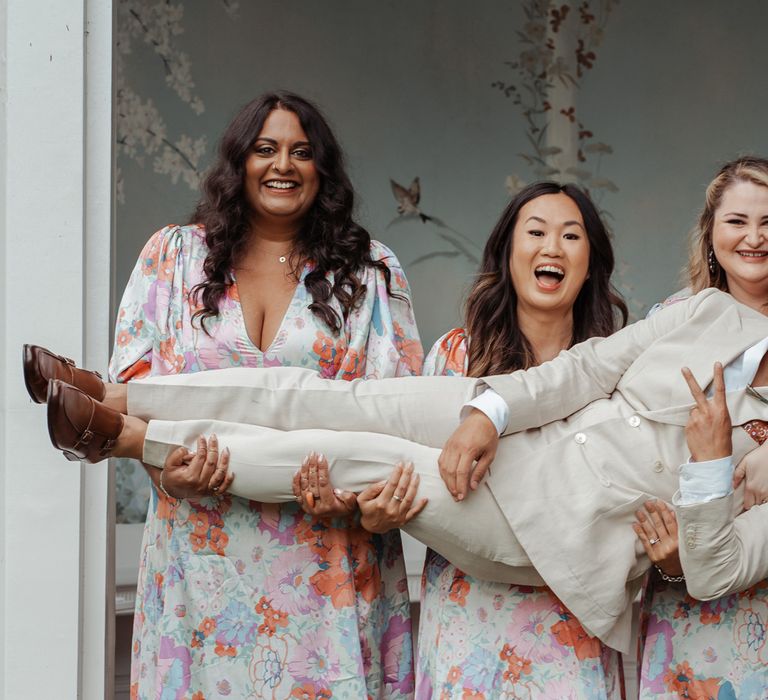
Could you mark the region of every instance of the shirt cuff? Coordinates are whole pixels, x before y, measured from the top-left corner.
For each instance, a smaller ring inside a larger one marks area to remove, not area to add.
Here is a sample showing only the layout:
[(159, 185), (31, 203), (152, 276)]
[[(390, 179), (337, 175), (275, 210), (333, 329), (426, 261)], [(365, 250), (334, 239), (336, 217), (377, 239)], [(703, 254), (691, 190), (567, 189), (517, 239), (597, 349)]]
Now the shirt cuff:
[(460, 416), (462, 421), (466, 417), (472, 408), (476, 408), (485, 414), (492, 422), (496, 428), (498, 434), (501, 435), (505, 429), (509, 421), (509, 408), (505, 400), (496, 392), (492, 389), (488, 388), (483, 392), (463, 406)]
[(719, 459), (697, 462), (688, 462), (680, 466), (679, 475), (679, 492), (675, 495), (674, 503), (681, 506), (705, 503), (725, 496), (731, 493), (734, 468), (732, 456)]

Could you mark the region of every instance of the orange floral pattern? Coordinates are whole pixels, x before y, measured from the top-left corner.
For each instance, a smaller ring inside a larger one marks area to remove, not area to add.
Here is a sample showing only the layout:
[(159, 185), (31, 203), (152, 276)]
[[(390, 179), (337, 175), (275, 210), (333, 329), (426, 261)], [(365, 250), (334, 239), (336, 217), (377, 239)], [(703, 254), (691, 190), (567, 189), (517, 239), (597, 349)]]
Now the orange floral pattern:
[[(588, 697), (597, 700), (619, 700), (624, 696), (620, 656), (591, 637), (549, 589), (510, 585), (479, 580), (464, 573), (435, 552), (428, 551), (422, 582), (416, 690), (416, 700), (427, 698), (509, 700), (525, 697), (546, 700), (559, 700), (564, 697)], [(438, 339), (425, 361), (424, 375), (466, 375), (468, 338), (464, 329), (456, 328)]]
[[(268, 697), (313, 700), (356, 698), (407, 700), (414, 689), (408, 594), (399, 535), (371, 536), (353, 519), (317, 520), (305, 515), (295, 504), (262, 504), (231, 497), (193, 501), (167, 499), (153, 491), (146, 523), (134, 622), (131, 695), (136, 700), (163, 698)], [(392, 272), (392, 290), (404, 300), (388, 296), (382, 275), (371, 269), (358, 273), (368, 292), (337, 337), (311, 314), (307, 290), (300, 282), (273, 344), (263, 352), (252, 344), (245, 330), (236, 283), (221, 302), (219, 316), (207, 324), (208, 336), (191, 321), (195, 308), (188, 293), (203, 277), (202, 268), (207, 252), (202, 228), (172, 226), (158, 232), (144, 248), (128, 285), (118, 315), (110, 377), (123, 382), (144, 376), (194, 372), (230, 366), (296, 366), (316, 368), (324, 376), (343, 380), (419, 373), (422, 355), (409, 301), (410, 291), (396, 257), (381, 244), (372, 243), (372, 258), (386, 261)], [(313, 268), (309, 262), (300, 278)]]

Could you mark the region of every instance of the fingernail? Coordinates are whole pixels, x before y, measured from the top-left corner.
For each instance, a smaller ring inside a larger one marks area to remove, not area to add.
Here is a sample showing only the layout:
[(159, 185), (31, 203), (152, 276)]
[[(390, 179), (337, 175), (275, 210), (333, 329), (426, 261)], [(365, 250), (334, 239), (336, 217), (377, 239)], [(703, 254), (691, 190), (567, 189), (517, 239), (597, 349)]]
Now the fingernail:
[(211, 442), (212, 441), (216, 441), (217, 439), (217, 437), (215, 433), (212, 433), (210, 437)]
[(470, 484), (471, 487), (474, 491), (477, 487), (478, 485), (478, 482), (473, 480)]
[(463, 493), (459, 493), (456, 499), (460, 501), (464, 499), (464, 495)]
[(293, 476), (295, 477), (299, 475), (300, 473), (300, 469), (298, 469), (294, 472)]
[(310, 455), (307, 455), (302, 462), (301, 466), (305, 467), (308, 463), (310, 458)]
[(230, 455), (230, 451), (228, 447), (225, 447), (222, 454), (228, 456)]
[(308, 504), (310, 508), (314, 508), (315, 501), (314, 494), (310, 491), (305, 494), (305, 497)]
[(334, 490), (334, 494), (338, 497), (340, 497), (343, 495), (343, 491), (341, 489), (335, 488)]
[(409, 463), (406, 463), (406, 469), (408, 472), (412, 472), (414, 468), (413, 464), (411, 462), (407, 462)]
[(325, 461), (325, 457), (323, 453), (320, 453), (317, 458), (319, 462), (320, 461)]

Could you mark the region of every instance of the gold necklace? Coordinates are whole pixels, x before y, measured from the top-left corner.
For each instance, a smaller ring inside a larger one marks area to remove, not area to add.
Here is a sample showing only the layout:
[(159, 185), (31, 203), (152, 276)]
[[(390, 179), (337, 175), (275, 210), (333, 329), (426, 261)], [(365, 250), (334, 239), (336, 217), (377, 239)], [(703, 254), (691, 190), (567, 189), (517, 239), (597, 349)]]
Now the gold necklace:
[[(293, 252), (293, 247), (287, 253), (277, 256), (278, 263), (285, 264), (290, 256), (291, 256)], [(256, 252), (260, 254), (264, 254), (270, 256), (275, 254), (273, 253), (269, 253), (263, 249), (255, 247)]]

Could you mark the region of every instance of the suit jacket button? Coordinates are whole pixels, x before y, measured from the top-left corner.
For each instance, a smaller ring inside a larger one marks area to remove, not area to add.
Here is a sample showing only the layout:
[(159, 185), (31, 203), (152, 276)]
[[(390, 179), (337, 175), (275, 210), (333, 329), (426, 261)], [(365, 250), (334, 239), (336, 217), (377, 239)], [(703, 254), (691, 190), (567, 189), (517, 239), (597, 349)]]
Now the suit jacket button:
[(635, 416), (631, 416), (628, 420), (628, 423), (631, 427), (636, 428), (640, 427), (641, 422), (640, 418), (638, 416), (634, 415)]
[(688, 549), (692, 549), (696, 548), (696, 543), (695, 538), (691, 537), (686, 540), (686, 546)]
[(654, 472), (659, 473), (663, 472), (664, 468), (664, 466), (661, 461), (657, 461), (654, 463), (653, 468)]
[(575, 434), (574, 439), (577, 444), (581, 445), (585, 444), (587, 440), (587, 436), (583, 433), (579, 433)]

